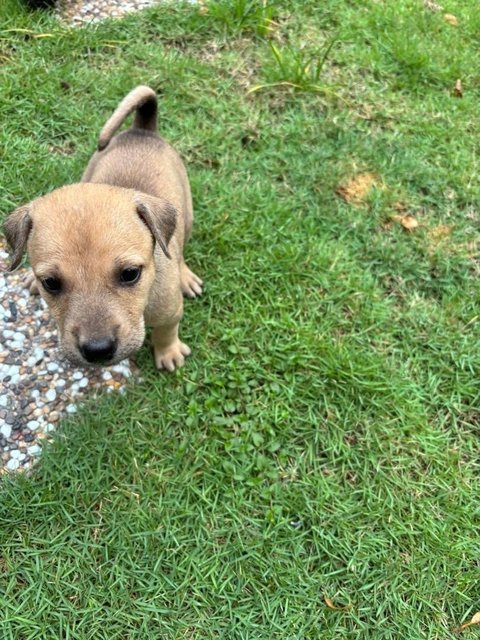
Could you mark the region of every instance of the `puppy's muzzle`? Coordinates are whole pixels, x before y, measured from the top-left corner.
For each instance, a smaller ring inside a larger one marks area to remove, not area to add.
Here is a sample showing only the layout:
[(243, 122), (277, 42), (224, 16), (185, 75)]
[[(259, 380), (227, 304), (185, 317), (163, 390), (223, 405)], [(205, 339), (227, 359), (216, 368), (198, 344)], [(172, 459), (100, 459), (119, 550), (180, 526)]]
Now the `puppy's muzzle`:
[(84, 359), (89, 363), (96, 364), (108, 363), (114, 358), (117, 350), (117, 340), (109, 337), (100, 338), (89, 340), (78, 345), (79, 350)]

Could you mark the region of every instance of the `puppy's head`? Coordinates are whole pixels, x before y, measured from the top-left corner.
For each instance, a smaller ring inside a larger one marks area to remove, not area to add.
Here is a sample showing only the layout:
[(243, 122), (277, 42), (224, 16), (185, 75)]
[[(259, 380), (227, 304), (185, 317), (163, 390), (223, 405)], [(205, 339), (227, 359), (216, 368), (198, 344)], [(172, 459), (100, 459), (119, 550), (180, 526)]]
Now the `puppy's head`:
[(176, 211), (172, 205), (159, 199), (127, 189), (98, 184), (84, 183), (61, 188), (14, 211), (7, 219), (4, 226), (6, 238), (12, 249), (12, 269), (17, 267), (26, 248), (42, 297), (46, 300), (59, 327), (61, 349), (68, 359), (78, 365), (109, 365), (128, 357), (141, 346), (145, 334), (143, 317), (155, 275), (154, 249), (156, 244), (162, 251), (166, 260), (170, 258), (168, 245), (176, 226)]

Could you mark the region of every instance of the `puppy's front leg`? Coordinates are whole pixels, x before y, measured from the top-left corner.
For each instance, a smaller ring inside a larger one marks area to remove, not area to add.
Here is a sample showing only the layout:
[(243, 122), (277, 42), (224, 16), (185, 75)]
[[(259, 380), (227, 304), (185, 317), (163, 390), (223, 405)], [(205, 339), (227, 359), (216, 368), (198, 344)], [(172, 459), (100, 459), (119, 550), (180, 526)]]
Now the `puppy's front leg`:
[(153, 329), (152, 338), (156, 367), (159, 369), (165, 369), (171, 372), (184, 365), (185, 358), (191, 353), (191, 349), (178, 338), (179, 319), (175, 324), (158, 326)]
[(180, 272), (181, 286), (183, 295), (189, 298), (194, 298), (202, 294), (202, 290), (203, 282), (198, 276), (189, 269), (185, 262), (182, 262)]

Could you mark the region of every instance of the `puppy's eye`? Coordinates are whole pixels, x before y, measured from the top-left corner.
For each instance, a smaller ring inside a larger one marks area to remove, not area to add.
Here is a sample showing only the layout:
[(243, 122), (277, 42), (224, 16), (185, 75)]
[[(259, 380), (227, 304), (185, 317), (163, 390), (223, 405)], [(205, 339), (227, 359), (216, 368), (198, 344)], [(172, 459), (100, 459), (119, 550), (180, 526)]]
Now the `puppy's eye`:
[(120, 280), (121, 284), (128, 285), (132, 285), (139, 281), (141, 275), (142, 269), (141, 267), (129, 267), (124, 269), (120, 273)]
[(62, 282), (59, 278), (51, 276), (53, 277), (48, 277), (41, 279), (41, 283), (46, 291), (52, 294), (57, 294), (61, 292), (62, 288)]

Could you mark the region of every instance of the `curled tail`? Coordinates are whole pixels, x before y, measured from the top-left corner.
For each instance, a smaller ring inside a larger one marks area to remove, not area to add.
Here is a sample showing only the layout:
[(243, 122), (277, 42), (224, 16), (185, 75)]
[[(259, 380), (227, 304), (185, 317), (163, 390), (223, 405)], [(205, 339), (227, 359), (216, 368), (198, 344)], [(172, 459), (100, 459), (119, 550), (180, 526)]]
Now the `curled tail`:
[(157, 100), (155, 92), (150, 87), (141, 85), (131, 91), (120, 103), (117, 108), (104, 126), (100, 134), (98, 144), (98, 150), (101, 151), (107, 146), (115, 133), (129, 114), (136, 110), (133, 128), (136, 128), (153, 131), (157, 131)]

